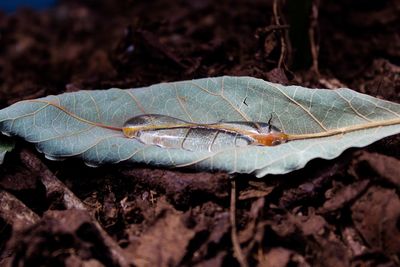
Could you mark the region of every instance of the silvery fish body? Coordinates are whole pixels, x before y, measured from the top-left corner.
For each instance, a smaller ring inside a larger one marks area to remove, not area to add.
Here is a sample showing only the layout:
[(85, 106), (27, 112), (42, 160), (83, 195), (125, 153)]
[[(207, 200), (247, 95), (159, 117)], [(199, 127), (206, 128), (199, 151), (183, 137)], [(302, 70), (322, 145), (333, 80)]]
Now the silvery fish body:
[(126, 136), (130, 138), (135, 138), (146, 144), (156, 145), (161, 147), (170, 148), (178, 148), (193, 151), (202, 151), (207, 150), (213, 152), (234, 147), (241, 147), (251, 145), (269, 145), (260, 142), (260, 137), (264, 138), (276, 134), (281, 134), (280, 130), (268, 123), (262, 122), (221, 122), (205, 124), (189, 122), (169, 116), (156, 114), (146, 114), (137, 116), (130, 119), (124, 124), (123, 131)]

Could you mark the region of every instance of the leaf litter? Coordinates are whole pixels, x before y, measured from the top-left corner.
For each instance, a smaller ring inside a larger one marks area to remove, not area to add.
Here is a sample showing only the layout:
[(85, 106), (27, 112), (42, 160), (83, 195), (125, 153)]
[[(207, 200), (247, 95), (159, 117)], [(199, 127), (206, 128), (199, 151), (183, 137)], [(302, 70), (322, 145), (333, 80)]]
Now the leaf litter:
[[(41, 262), (51, 262), (66, 266), (128, 266), (128, 259), (132, 259), (133, 247), (146, 235), (150, 241), (160, 236), (161, 228), (173, 229), (177, 237), (181, 233), (192, 233), (176, 244), (186, 252), (161, 257), (159, 252), (153, 256), (165, 267), (171, 262), (179, 262), (174, 266), (231, 266), (238, 263), (233, 256), (230, 234), (229, 209), (229, 176), (200, 173), (190, 173), (150, 169), (145, 167), (135, 172), (124, 167), (103, 167), (95, 170), (81, 166), (78, 161), (55, 163), (46, 160), (22, 142), (17, 142), (16, 150), (5, 158), (0, 177), (2, 189), (9, 192), (2, 197), (1, 218), (1, 264), (11, 262), (34, 266)], [(233, 14), (217, 15), (224, 4), (213, 6), (194, 1), (189, 8), (173, 5), (175, 17), (159, 27), (153, 24), (141, 26), (156, 34), (162, 45), (148, 45), (151, 39), (141, 35), (123, 36), (121, 29), (131, 22), (132, 14), (124, 18), (114, 5), (89, 8), (81, 4), (64, 5), (59, 14), (69, 27), (61, 29), (66, 35), (48, 34), (47, 40), (32, 38), (33, 42), (21, 37), (44, 32), (53, 33), (52, 15), (48, 13), (19, 12), (13, 19), (21, 22), (17, 24), (2, 14), (0, 20), (5, 32), (24, 33), (14, 38), (4, 35), (4, 47), (14, 47), (15, 43), (24, 44), (24, 50), (2, 54), (2, 81), (1, 104), (5, 106), (25, 98), (35, 98), (54, 93), (68, 82), (80, 88), (132, 87), (151, 84), (157, 81), (189, 79), (194, 74), (199, 76), (228, 74), (247, 75), (267, 79), (265, 69), (270, 70), (276, 66), (279, 55), (268, 47), (268, 60), (277, 60), (273, 63), (255, 58), (254, 54), (264, 50), (263, 35), (259, 43), (251, 40), (256, 27), (266, 27), (271, 23), (265, 14), (272, 9), (265, 1), (247, 3)], [(304, 169), (288, 175), (271, 176), (258, 182), (263, 184), (250, 183), (246, 175), (237, 177), (238, 193), (251, 191), (244, 199), (237, 201), (237, 229), (241, 247), (250, 265), (274, 266), (395, 266), (399, 264), (397, 257), (398, 186), (395, 166), (398, 166), (398, 143), (394, 137), (379, 142), (360, 154), (351, 149), (336, 160), (311, 162)], [(364, 66), (359, 61), (381, 54), (390, 58), (398, 49), (387, 49), (386, 43), (395, 46), (399, 42), (391, 41), (398, 26), (389, 19), (379, 23), (387, 23), (384, 31), (379, 32), (379, 42), (384, 42), (383, 53), (376, 53), (376, 46), (364, 40), (363, 31), (371, 32), (367, 18), (354, 22), (350, 12), (345, 14), (351, 26), (361, 30), (361, 35), (346, 39), (347, 48), (323, 53), (321, 68), (333, 68), (336, 78), (349, 85), (356, 76), (357, 83), (349, 86), (355, 88), (364, 87), (367, 93), (397, 102), (398, 77), (394, 68), (383, 68), (381, 64), (371, 65), (367, 78), (357, 68)], [(343, 40), (340, 25), (337, 21), (337, 8), (347, 4), (346, 0), (328, 4), (321, 3), (321, 11), (328, 15), (321, 20), (322, 33), (332, 36), (323, 38), (322, 50), (339, 44), (329, 40)], [(118, 53), (108, 57), (109, 49), (119, 37), (129, 45), (119, 48)], [(172, 14), (168, 8), (158, 8), (162, 1), (154, 4), (154, 12), (161, 16)], [(104, 14), (105, 10), (110, 18), (118, 18), (116, 22), (104, 24), (104, 15), (93, 17), (78, 14)], [(359, 9), (356, 4), (348, 7), (359, 15), (368, 14), (368, 9)], [(143, 18), (150, 15), (140, 11), (146, 7), (138, 3), (136, 17)], [(184, 71), (173, 61), (190, 58)], [(48, 79), (36, 65), (39, 61), (47, 73), (58, 73)], [(394, 10), (389, 3), (379, 7), (388, 14)], [(362, 44), (364, 49), (357, 52), (352, 49), (354, 43)], [(105, 40), (100, 36), (106, 31), (115, 38)], [(183, 36), (169, 37), (178, 27)], [(54, 251), (48, 244), (57, 244), (61, 250)], [(45, 53), (50, 49), (50, 56), (44, 58), (37, 51)], [(133, 42), (136, 48), (132, 53), (127, 49)], [(308, 78), (304, 83), (320, 86)], [(155, 242), (145, 243), (147, 247), (154, 248)], [(275, 76), (276, 82), (285, 83), (282, 78)], [(99, 221), (106, 231), (100, 234)], [(379, 81), (389, 73), (379, 89)], [(322, 207), (331, 207), (329, 212), (323, 212)], [(222, 21), (231, 21), (224, 29)], [(201, 18), (193, 16), (203, 11)], [(34, 17), (39, 25), (30, 22)], [(85, 61), (90, 63), (92, 68), (87, 68)], [(56, 243), (52, 237), (61, 237)], [(256, 197), (262, 190), (265, 195)], [(87, 211), (75, 211), (84, 207)], [(366, 56), (356, 57), (359, 52)], [(102, 255), (88, 248), (94, 248)]]

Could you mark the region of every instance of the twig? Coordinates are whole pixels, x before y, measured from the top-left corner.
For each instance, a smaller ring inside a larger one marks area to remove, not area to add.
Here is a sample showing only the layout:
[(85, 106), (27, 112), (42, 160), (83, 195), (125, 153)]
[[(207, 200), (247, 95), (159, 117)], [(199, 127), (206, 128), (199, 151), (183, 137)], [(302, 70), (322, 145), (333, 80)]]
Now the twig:
[(310, 46), (312, 58), (312, 66), (311, 68), (319, 78), (320, 75), (319, 70), (318, 60), (319, 54), (319, 45), (317, 40), (316, 39), (317, 30), (318, 24), (318, 14), (319, 0), (312, 0), (312, 5), (311, 10), (310, 21), (309, 34)]
[[(1, 202), (0, 211), (0, 216), (6, 223), (11, 225), (15, 230), (19, 230), (29, 226), (39, 221), (40, 217), (18, 199), (13, 195), (1, 189), (0, 190), (0, 204)], [(15, 213), (18, 212), (18, 214)]]
[(48, 169), (46, 165), (42, 163), (40, 159), (34, 154), (28, 150), (22, 150), (20, 157), (24, 165), (35, 172), (39, 173), (41, 181), (46, 189), (47, 195), (60, 193), (63, 197), (61, 200), (63, 205), (68, 209), (74, 209), (81, 210), (89, 214), (95, 227), (96, 227), (104, 241), (104, 245), (108, 248), (111, 254), (121, 267), (126, 267), (131, 266), (133, 262), (120, 246), (112, 239), (97, 220), (94, 215), (76, 195)]
[(232, 178), (231, 185), (231, 189), (230, 210), (231, 232), (231, 236), (234, 252), (234, 254), (239, 263), (241, 267), (248, 267), (248, 264), (245, 258), (242, 250), (240, 246), (237, 234), (236, 219), (236, 180)]
[(25, 166), (36, 173), (40, 174), (40, 179), (46, 189), (47, 197), (54, 195), (56, 196), (61, 195), (62, 197), (61, 202), (65, 207), (67, 209), (71, 209), (73, 208), (81, 210), (87, 210), (85, 206), (80, 199), (59, 180), (40, 160), (33, 153), (26, 149), (23, 149), (20, 155), (20, 159)]
[[(36, 223), (40, 219), (39, 216), (13, 195), (1, 189), (0, 190), (0, 217), (4, 222), (12, 227), (12, 235), (14, 236), (24, 229)], [(11, 258), (14, 252), (13, 245), (10, 241), (16, 238), (11, 238), (7, 242), (6, 246), (2, 247), (0, 254), (0, 266), (11, 266), (11, 264), (6, 264)], [(4, 228), (0, 230), (4, 232)], [(2, 233), (3, 239), (4, 237), (4, 233)]]
[[(286, 44), (284, 36), (284, 35), (281, 31), (280, 35), (281, 49), (280, 57), (278, 63), (278, 68), (281, 68), (285, 58), (286, 52)], [(273, 5), (273, 12), (275, 23), (278, 27), (281, 25), (280, 22), (280, 11), (278, 8), (278, 1), (281, 1), (279, 0), (274, 0)]]

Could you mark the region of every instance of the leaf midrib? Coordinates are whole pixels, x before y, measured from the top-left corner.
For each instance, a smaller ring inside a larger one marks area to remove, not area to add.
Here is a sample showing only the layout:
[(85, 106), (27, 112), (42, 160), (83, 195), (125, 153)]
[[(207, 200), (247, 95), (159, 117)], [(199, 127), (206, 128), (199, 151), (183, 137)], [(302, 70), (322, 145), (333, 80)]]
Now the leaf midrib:
[(387, 126), (396, 125), (400, 124), (400, 118), (394, 118), (396, 119), (391, 119), (385, 120), (375, 121), (362, 124), (352, 125), (347, 127), (343, 127), (335, 129), (324, 131), (326, 132), (321, 132), (306, 134), (288, 134), (288, 139), (291, 140), (300, 140), (318, 138), (327, 137), (337, 135), (341, 135), (352, 132), (360, 130), (361, 130), (380, 127)]

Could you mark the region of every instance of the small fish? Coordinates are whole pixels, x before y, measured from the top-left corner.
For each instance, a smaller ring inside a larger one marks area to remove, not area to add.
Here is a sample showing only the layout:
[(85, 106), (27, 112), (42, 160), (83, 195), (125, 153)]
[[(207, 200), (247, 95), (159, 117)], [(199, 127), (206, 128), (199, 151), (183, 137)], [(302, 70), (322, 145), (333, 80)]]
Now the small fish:
[(134, 117), (126, 121), (122, 129), (125, 136), (129, 138), (135, 138), (146, 144), (156, 145), (161, 147), (170, 148), (179, 148), (194, 151), (205, 150), (212, 151), (216, 151), (234, 146), (241, 147), (251, 145), (272, 146), (284, 143), (288, 140), (288, 135), (269, 123), (261, 122), (221, 122), (206, 124), (189, 122), (169, 116), (156, 114), (147, 114)]

